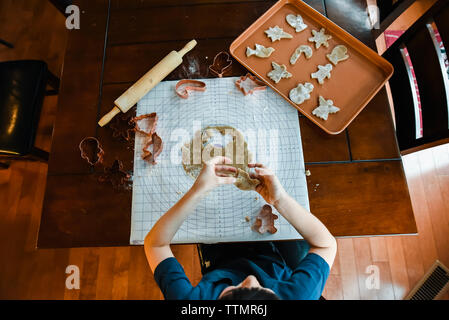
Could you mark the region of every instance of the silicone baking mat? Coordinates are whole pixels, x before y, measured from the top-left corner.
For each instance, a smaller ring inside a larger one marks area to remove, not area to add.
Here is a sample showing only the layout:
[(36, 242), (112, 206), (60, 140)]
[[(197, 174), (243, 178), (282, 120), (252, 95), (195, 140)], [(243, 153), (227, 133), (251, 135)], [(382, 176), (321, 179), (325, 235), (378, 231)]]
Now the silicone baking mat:
[[(161, 82), (137, 104), (137, 115), (156, 112), (159, 117), (156, 131), (163, 141), (164, 147), (154, 166), (140, 159), (144, 137), (136, 133), (134, 164), (131, 231), (130, 244), (142, 244), (146, 235), (161, 215), (173, 206), (193, 184), (194, 180), (185, 173), (181, 161), (181, 146), (190, 140), (196, 131), (210, 125), (229, 125), (242, 132), (255, 161), (263, 163), (275, 171), (288, 193), (309, 210), (308, 196), (297, 109), (293, 108), (270, 88), (245, 96), (236, 88), (235, 81), (239, 78), (219, 78), (215, 79), (203, 79), (208, 89), (204, 92), (193, 92), (188, 99), (181, 99), (174, 92), (176, 81)], [(260, 234), (251, 230), (251, 226), (265, 201), (256, 191), (241, 191), (232, 184), (216, 188), (204, 199), (182, 225), (173, 239), (173, 243), (204, 243), (296, 239), (302, 238), (293, 227), (273, 208), (273, 212), (280, 217), (274, 222), (278, 232), (274, 234)], [(248, 223), (246, 217), (251, 218)]]

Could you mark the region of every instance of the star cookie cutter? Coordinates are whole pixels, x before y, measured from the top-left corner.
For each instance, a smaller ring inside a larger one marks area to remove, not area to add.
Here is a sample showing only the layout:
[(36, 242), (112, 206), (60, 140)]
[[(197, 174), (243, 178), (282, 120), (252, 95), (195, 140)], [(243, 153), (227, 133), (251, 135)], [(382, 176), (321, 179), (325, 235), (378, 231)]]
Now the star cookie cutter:
[(209, 66), (209, 69), (212, 73), (220, 78), (223, 77), (224, 73), (230, 68), (232, 64), (232, 59), (231, 61), (230, 56), (227, 52), (223, 51), (217, 54), (214, 58), (212, 65)]
[(248, 72), (245, 76), (241, 76), (235, 83), (237, 88), (241, 91), (242, 91), (245, 96), (249, 94), (252, 94), (256, 91), (266, 90), (267, 87), (266, 87), (265, 83), (253, 76), (249, 73)]
[(206, 85), (204, 82), (197, 80), (187, 79), (183, 79), (185, 80), (181, 80), (176, 84), (175, 89), (176, 94), (180, 97), (186, 100), (189, 96), (189, 92), (193, 91), (197, 91), (204, 92), (206, 89)]
[(99, 140), (94, 137), (86, 137), (80, 142), (79, 147), (81, 154), (81, 158), (85, 159), (91, 166), (94, 166), (98, 164), (103, 162), (104, 151), (99, 141)]

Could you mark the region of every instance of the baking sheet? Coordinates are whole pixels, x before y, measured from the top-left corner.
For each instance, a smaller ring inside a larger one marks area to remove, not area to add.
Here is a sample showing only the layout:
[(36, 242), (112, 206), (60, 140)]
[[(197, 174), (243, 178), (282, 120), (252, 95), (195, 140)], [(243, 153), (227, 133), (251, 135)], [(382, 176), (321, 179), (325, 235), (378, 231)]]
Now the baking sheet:
[[(194, 132), (209, 125), (230, 125), (243, 133), (256, 162), (261, 162), (273, 169), (288, 193), (309, 210), (308, 195), (298, 117), (298, 112), (276, 93), (270, 89), (245, 96), (236, 88), (235, 81), (239, 78), (220, 78), (218, 79), (201, 79), (207, 86), (206, 92), (193, 92), (188, 99), (181, 99), (175, 94), (174, 87), (178, 81), (164, 81), (159, 84), (137, 103), (137, 116), (148, 113), (157, 112), (159, 119), (156, 131), (164, 143), (164, 148), (158, 159), (158, 164), (153, 166), (141, 159), (142, 146), (144, 137), (136, 133), (134, 165), (131, 231), (130, 244), (143, 244), (144, 238), (159, 217), (175, 204), (192, 185), (194, 180), (185, 173), (181, 163), (181, 146), (192, 138)], [(251, 230), (251, 226), (265, 201), (254, 191), (242, 191), (232, 185), (218, 187), (208, 195), (182, 225), (173, 239), (173, 243), (206, 243), (269, 240), (300, 239), (301, 235), (273, 208), (273, 212), (280, 217), (275, 223), (278, 232), (272, 235), (268, 234), (261, 235)], [(250, 223), (245, 220), (246, 216), (250, 217)]]
[[(230, 49), (231, 55), (250, 71), (271, 87), (292, 105), (325, 131), (330, 134), (337, 134), (343, 131), (382, 87), (391, 76), (394, 70), (391, 64), (368, 47), (311, 7), (299, 0), (282, 0), (277, 3), (256, 21), (231, 44)], [(331, 79), (325, 79), (323, 86), (309, 76), (316, 71), (318, 65), (325, 65), (331, 62), (325, 57), (335, 46), (341, 44), (348, 48), (349, 59), (334, 66), (331, 75)], [(311, 95), (311, 99), (298, 106), (289, 99), (289, 91), (299, 84), (310, 81), (315, 87)], [(312, 111), (318, 106), (318, 99), (319, 95), (334, 101), (334, 105), (340, 108), (339, 112), (330, 116), (326, 121), (312, 115)], [(272, 70), (271, 61), (285, 65), (287, 69), (293, 76), (288, 79), (283, 79), (276, 85), (266, 74)], [(312, 35), (311, 30), (319, 31), (324, 26), (326, 33), (331, 35), (328, 49), (322, 45), (319, 49), (315, 49), (314, 43), (307, 41)], [(246, 57), (246, 47), (254, 48), (255, 43), (274, 48), (274, 53), (268, 58)], [(296, 48), (303, 44), (313, 47), (313, 56), (309, 61), (302, 55), (294, 65), (289, 64), (290, 58)], [(292, 35), (294, 39), (282, 39), (273, 43), (266, 35), (264, 31), (276, 25)], [(285, 17), (289, 14), (300, 14), (308, 28), (298, 34), (287, 22)]]

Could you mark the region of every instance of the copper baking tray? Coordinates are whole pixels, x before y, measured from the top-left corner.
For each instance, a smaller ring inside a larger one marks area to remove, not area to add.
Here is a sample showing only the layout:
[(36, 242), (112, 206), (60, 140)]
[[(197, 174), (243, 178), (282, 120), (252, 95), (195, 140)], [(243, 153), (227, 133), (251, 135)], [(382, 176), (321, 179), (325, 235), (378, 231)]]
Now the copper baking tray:
[[(281, 0), (274, 5), (237, 38), (230, 46), (230, 54), (251, 72), (262, 80), (303, 114), (329, 134), (338, 134), (344, 130), (384, 85), (393, 73), (393, 66), (387, 61), (354, 37), (308, 5), (298, 0)], [(349, 59), (333, 67), (330, 79), (325, 79), (323, 86), (311, 77), (311, 73), (316, 72), (318, 65), (325, 65), (331, 62), (325, 57), (335, 46), (340, 44), (345, 45), (348, 50)], [(297, 105), (289, 99), (289, 93), (291, 89), (304, 82), (311, 82), (315, 88), (311, 94), (311, 99), (307, 100), (302, 105)], [(318, 105), (318, 99), (319, 95), (334, 101), (334, 105), (340, 108), (338, 113), (330, 115), (326, 122), (311, 113)], [(266, 74), (272, 70), (271, 61), (285, 65), (293, 77), (287, 79), (283, 79), (276, 85)], [(327, 34), (331, 35), (328, 48), (322, 46), (318, 49), (307, 39), (312, 36), (311, 30), (319, 30), (324, 27)], [(269, 58), (246, 57), (246, 47), (254, 48), (255, 43), (276, 49)], [(295, 49), (302, 44), (307, 44), (313, 48), (313, 57), (308, 60), (302, 55), (294, 65), (290, 65), (290, 58)], [(293, 39), (282, 39), (273, 43), (266, 35), (264, 31), (277, 25), (292, 35)], [(308, 28), (298, 33), (286, 22), (286, 16), (291, 13), (301, 15)]]

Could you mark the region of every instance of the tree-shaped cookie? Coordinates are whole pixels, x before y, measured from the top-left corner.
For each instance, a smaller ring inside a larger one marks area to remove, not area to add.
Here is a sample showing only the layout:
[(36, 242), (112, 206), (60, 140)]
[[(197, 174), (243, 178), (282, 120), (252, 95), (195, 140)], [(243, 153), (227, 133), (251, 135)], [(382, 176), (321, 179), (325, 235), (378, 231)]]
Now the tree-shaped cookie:
[(330, 46), (329, 45), (328, 40), (329, 40), (333, 37), (332, 36), (325, 34), (325, 29), (323, 28), (322, 27), (320, 31), (312, 30), (312, 32), (313, 36), (308, 39), (311, 42), (315, 42), (315, 48), (317, 49), (321, 47), (321, 45), (324, 45), (326, 47)]
[(292, 35), (288, 33), (283, 31), (283, 29), (277, 26), (274, 27), (271, 27), (263, 32), (267, 33), (266, 34), (272, 41), (273, 42), (286, 38), (286, 39), (290, 39), (294, 37)]
[(321, 96), (319, 96), (319, 106), (312, 111), (312, 114), (324, 120), (327, 120), (329, 114), (333, 114), (341, 110), (338, 107), (334, 106), (334, 102), (331, 100), (327, 100)]
[(287, 71), (287, 67), (284, 65), (280, 65), (275, 62), (272, 62), (272, 66), (273, 70), (266, 75), (276, 83), (278, 83), (281, 79), (285, 78), (289, 78), (293, 75)]
[(310, 99), (310, 93), (313, 91), (314, 87), (311, 83), (305, 82), (307, 83), (301, 84), (301, 83), (296, 87), (289, 91), (289, 97), (293, 102), (297, 104), (301, 104), (306, 100)]
[(317, 79), (320, 85), (324, 83), (324, 79), (326, 78), (330, 79), (331, 77), (331, 72), (333, 68), (331, 64), (326, 64), (325, 66), (319, 65), (318, 66), (318, 71), (316, 72), (311, 74), (311, 78)]
[(290, 14), (286, 16), (286, 20), (290, 26), (291, 26), (296, 29), (295, 30), (296, 32), (300, 32), (304, 30), (308, 27), (304, 22), (302, 17), (303, 16), (299, 15)]
[(274, 225), (274, 220), (278, 219), (278, 216), (272, 213), (272, 207), (267, 204), (262, 207), (262, 208), (257, 217), (252, 227), (252, 229), (261, 234), (268, 232), (271, 234), (273, 234), (277, 232), (277, 230)]

